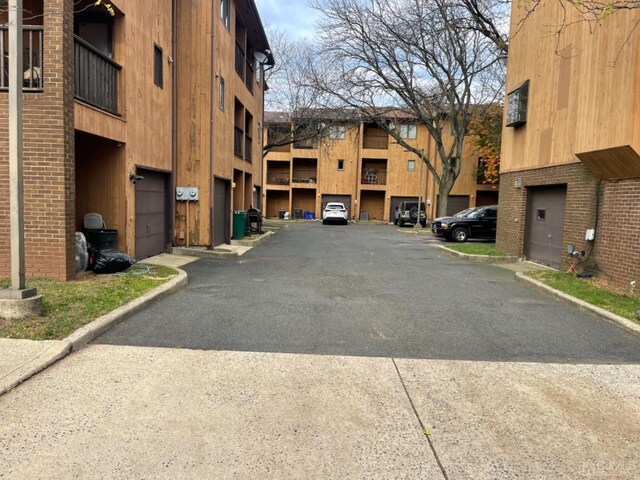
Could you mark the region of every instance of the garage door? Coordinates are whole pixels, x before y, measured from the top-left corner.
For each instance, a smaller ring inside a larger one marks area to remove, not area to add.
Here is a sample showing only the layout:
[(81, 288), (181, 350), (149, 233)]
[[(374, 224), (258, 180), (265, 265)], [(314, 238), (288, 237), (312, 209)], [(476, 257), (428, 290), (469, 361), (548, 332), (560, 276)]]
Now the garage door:
[(351, 195), (343, 195), (323, 194), (322, 197), (322, 210), (326, 204), (330, 202), (339, 202), (344, 204), (347, 209), (349, 218), (351, 218)]
[(447, 215), (452, 215), (457, 213), (468, 208), (469, 208), (469, 203), (470, 197), (468, 196), (453, 195), (449, 195), (448, 199), (447, 210)]
[(479, 190), (476, 193), (476, 207), (493, 205), (497, 205), (498, 203), (499, 192), (496, 190), (485, 191)]
[(213, 242), (214, 246), (230, 243), (230, 204), (231, 200), (230, 191), (230, 181), (216, 178), (214, 181), (214, 204), (213, 208), (214, 212), (213, 224)]
[(138, 260), (150, 257), (164, 252), (168, 242), (167, 217), (168, 208), (167, 183), (170, 175), (159, 172), (138, 169), (137, 174), (145, 178), (136, 183), (136, 256)]
[(525, 255), (530, 259), (547, 265), (556, 267), (560, 266), (562, 253), (564, 221), (566, 198), (566, 186), (543, 188), (529, 188), (526, 220)]

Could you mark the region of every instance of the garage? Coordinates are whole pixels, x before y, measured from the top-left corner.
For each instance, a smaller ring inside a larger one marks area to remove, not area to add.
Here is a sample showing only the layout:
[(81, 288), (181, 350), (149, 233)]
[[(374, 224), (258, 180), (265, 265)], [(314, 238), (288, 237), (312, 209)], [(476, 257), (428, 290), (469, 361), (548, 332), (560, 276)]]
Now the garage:
[(366, 218), (368, 220), (375, 220), (379, 221), (384, 219), (384, 215), (385, 191), (367, 191), (363, 190), (361, 193), (360, 206), (360, 216), (361, 220)]
[(476, 193), (476, 207), (486, 206), (493, 205), (498, 205), (499, 193), (497, 190), (478, 190)]
[(168, 219), (167, 215), (169, 198), (167, 196), (169, 174), (151, 170), (137, 169), (137, 175), (144, 177), (136, 182), (135, 186), (136, 194), (136, 218), (135, 222), (136, 234), (136, 259), (141, 260), (165, 252), (168, 241)]
[(231, 188), (229, 180), (214, 178), (214, 185), (213, 226), (213, 247), (227, 243), (230, 243), (230, 222), (231, 200)]
[(447, 215), (453, 215), (465, 209), (469, 208), (470, 202), (470, 197), (467, 195), (449, 195), (448, 199), (447, 210)]
[(332, 202), (336, 202), (343, 203), (347, 209), (349, 218), (352, 218), (351, 211), (351, 195), (327, 194), (322, 194), (322, 210), (326, 204)]
[(392, 196), (390, 200), (390, 204), (389, 219), (390, 222), (394, 222), (395, 216), (395, 211), (396, 207), (399, 207), (400, 203), (404, 201), (407, 202), (411, 201), (416, 202), (418, 201), (418, 197), (414, 197), (406, 196), (408, 197), (400, 196)]
[(531, 260), (554, 267), (559, 267), (561, 263), (562, 253), (564, 222), (566, 199), (566, 185), (561, 186), (528, 188), (524, 250), (525, 256)]

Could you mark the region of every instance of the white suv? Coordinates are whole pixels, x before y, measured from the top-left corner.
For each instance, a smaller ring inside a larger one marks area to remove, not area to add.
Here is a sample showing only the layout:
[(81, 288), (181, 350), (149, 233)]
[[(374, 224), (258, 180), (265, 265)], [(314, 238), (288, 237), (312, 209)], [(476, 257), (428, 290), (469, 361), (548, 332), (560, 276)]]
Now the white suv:
[(342, 223), (346, 225), (348, 222), (348, 211), (343, 203), (331, 202), (326, 204), (322, 214), (323, 226), (330, 222), (335, 222)]

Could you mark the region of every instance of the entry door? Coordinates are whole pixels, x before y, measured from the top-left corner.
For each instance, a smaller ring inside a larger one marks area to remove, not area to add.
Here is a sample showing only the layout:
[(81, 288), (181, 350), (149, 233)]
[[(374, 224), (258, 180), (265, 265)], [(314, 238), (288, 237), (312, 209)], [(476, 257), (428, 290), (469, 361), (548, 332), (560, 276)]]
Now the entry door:
[(556, 186), (545, 188), (528, 188), (527, 227), (525, 241), (525, 255), (530, 259), (546, 265), (557, 267), (561, 265), (566, 197), (566, 186)]
[(226, 243), (230, 243), (230, 204), (231, 200), (230, 193), (230, 182), (226, 180), (216, 178), (214, 181), (214, 215), (213, 222), (214, 226), (213, 237), (213, 245), (218, 246)]
[(150, 257), (164, 252), (168, 241), (167, 228), (167, 208), (168, 198), (166, 194), (168, 175), (160, 172), (139, 169), (136, 173), (144, 178), (136, 182), (136, 256), (138, 260)]

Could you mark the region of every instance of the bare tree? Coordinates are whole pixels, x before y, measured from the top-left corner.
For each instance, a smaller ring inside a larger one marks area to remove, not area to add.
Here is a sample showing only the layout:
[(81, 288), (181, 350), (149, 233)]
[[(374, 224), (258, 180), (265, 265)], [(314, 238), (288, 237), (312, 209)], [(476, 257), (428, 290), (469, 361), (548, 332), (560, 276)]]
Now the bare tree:
[(263, 146), (263, 154), (265, 155), (275, 148), (292, 144), (310, 145), (320, 143), (332, 134), (334, 127), (352, 128), (353, 113), (338, 109), (322, 108), (327, 102), (322, 100), (324, 93), (316, 88), (309, 80), (312, 69), (314, 46), (305, 40), (291, 40), (283, 30), (268, 28), (267, 31), (271, 46), (277, 57), (276, 65), (264, 73), (268, 88), (265, 97), (265, 126), (267, 130), (267, 139)]
[(446, 214), (448, 195), (460, 173), (463, 147), (471, 119), (471, 105), (477, 113), (481, 105), (490, 104), (503, 95), (503, 53), (486, 36), (472, 29), (459, 28), (468, 14), (464, 8), (445, 0), (317, 0), (312, 4), (322, 15), (319, 26), (321, 45), (318, 53), (320, 69), (313, 72), (314, 87), (331, 97), (334, 107), (357, 109), (366, 121), (375, 122), (407, 150), (420, 156), (422, 151), (404, 139), (396, 125), (410, 121), (425, 124), (433, 141), (438, 159), (424, 156), (425, 163), (438, 184), (440, 193), (437, 211), (440, 216)]

